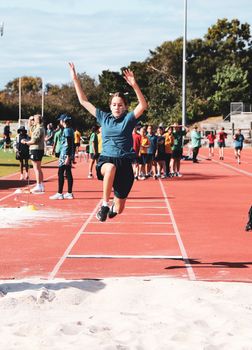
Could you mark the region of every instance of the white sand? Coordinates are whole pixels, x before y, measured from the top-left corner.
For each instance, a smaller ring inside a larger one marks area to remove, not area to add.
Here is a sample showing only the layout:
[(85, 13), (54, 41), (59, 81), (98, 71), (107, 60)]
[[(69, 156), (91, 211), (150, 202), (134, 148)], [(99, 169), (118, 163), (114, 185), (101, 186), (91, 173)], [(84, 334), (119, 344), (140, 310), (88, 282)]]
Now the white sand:
[(12, 208), (4, 207), (0, 207), (0, 229), (12, 228), (29, 227), (38, 223), (51, 221), (55, 222), (55, 219), (68, 222), (70, 217), (71, 218), (79, 216), (83, 217), (83, 215), (87, 215), (90, 213), (76, 213), (72, 213), (66, 210), (49, 208), (48, 210), (41, 205), (29, 205), (22, 203), (23, 205), (19, 207)]
[(252, 349), (252, 284), (240, 283), (226, 283), (192, 282), (185, 280), (165, 278), (122, 278), (113, 279), (77, 281), (55, 280), (51, 282), (39, 280), (1, 281), (0, 288), (0, 349), (13, 350), (11, 349), (34, 350), (46, 349), (55, 350), (81, 349), (94, 350), (127, 350), (179, 350), (218, 350), (222, 349), (247, 350)]

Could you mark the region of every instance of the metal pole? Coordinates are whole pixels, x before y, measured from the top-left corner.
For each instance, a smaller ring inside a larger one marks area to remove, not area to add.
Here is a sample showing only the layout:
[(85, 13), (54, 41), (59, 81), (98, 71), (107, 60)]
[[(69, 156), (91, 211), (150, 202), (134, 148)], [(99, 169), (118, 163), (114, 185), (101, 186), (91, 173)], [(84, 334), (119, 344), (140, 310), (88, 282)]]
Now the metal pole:
[(21, 106), (22, 101), (21, 100), (21, 90), (22, 82), (22, 78), (19, 78), (19, 128), (21, 125), (21, 121), (22, 117)]
[(41, 109), (41, 114), (43, 118), (44, 115), (44, 87), (43, 78), (42, 80), (42, 94)]
[(187, 0), (184, 0), (184, 26), (183, 45), (183, 57), (182, 76), (182, 125), (185, 126), (186, 124), (186, 63), (187, 65), (186, 55), (187, 35)]

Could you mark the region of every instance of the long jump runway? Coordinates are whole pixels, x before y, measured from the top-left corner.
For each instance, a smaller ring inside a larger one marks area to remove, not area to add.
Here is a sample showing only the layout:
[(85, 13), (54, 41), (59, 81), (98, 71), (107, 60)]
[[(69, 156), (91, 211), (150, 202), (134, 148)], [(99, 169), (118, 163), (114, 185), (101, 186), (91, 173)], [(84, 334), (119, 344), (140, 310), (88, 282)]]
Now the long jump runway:
[[(0, 201), (1, 210), (0, 237), (1, 250), (0, 257), (0, 279), (37, 277), (46, 279), (61, 278), (74, 279), (134, 276), (159, 276), (184, 278), (192, 280), (244, 281), (248, 282), (252, 281), (252, 232), (244, 232), (248, 210), (251, 204), (252, 150), (245, 148), (241, 165), (236, 163), (231, 149), (227, 149), (224, 162), (215, 157), (212, 161), (207, 160), (207, 150), (202, 148), (200, 163), (194, 164), (190, 161), (183, 161), (181, 169), (184, 177), (160, 180), (149, 179), (135, 182), (123, 214), (101, 223), (95, 217), (102, 195), (102, 182), (95, 179), (87, 179), (87, 165), (86, 161), (77, 162), (73, 171), (75, 200), (52, 201), (48, 197), (57, 191), (57, 162), (51, 163), (43, 168), (45, 178), (46, 190), (45, 194), (39, 195), (28, 194), (24, 183), (18, 180), (18, 174), (0, 179), (1, 196)], [(22, 188), (22, 193), (14, 193), (17, 188)]]

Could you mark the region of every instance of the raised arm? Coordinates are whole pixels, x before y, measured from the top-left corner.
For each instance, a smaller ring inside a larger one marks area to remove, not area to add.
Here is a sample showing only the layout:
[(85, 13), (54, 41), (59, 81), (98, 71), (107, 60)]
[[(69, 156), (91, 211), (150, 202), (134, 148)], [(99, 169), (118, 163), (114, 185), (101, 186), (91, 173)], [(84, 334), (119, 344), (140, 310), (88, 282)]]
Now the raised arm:
[(71, 77), (73, 81), (76, 92), (80, 103), (88, 112), (94, 116), (96, 115), (96, 108), (93, 104), (89, 102), (82, 88), (76, 72), (74, 64), (70, 62), (69, 64)]
[(134, 112), (135, 118), (139, 118), (147, 108), (148, 106), (148, 105), (135, 79), (133, 72), (130, 70), (126, 70), (122, 73), (124, 73), (124, 78), (127, 82), (133, 89), (136, 95), (138, 100), (138, 104), (134, 110)]

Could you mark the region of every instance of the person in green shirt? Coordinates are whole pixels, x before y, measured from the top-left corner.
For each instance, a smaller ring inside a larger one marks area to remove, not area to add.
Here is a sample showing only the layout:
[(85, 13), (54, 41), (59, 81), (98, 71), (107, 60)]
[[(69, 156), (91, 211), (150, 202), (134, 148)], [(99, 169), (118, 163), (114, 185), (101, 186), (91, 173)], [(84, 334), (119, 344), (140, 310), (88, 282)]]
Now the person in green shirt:
[(96, 163), (98, 158), (99, 158), (98, 149), (98, 139), (97, 135), (98, 129), (99, 127), (96, 125), (92, 127), (89, 142), (89, 152), (90, 156), (89, 165), (89, 173), (88, 178), (93, 178), (93, 172), (92, 174), (94, 164)]
[(172, 148), (172, 166), (171, 166), (173, 173), (172, 171), (172, 176), (176, 176), (180, 177), (182, 176), (180, 172), (180, 165), (181, 159), (183, 152), (183, 137), (187, 134), (188, 130), (187, 128), (182, 126), (183, 125), (178, 125), (178, 123), (174, 123), (171, 127), (172, 127), (172, 133), (174, 140), (174, 142)]
[(198, 161), (197, 157), (199, 152), (199, 148), (201, 147), (201, 134), (199, 130), (197, 125), (196, 124), (191, 132), (191, 144), (193, 152), (193, 163), (198, 163)]
[(61, 138), (63, 130), (63, 128), (60, 122), (55, 132), (54, 136), (54, 140), (52, 154), (56, 155), (54, 156), (58, 158), (59, 158), (61, 143)]

